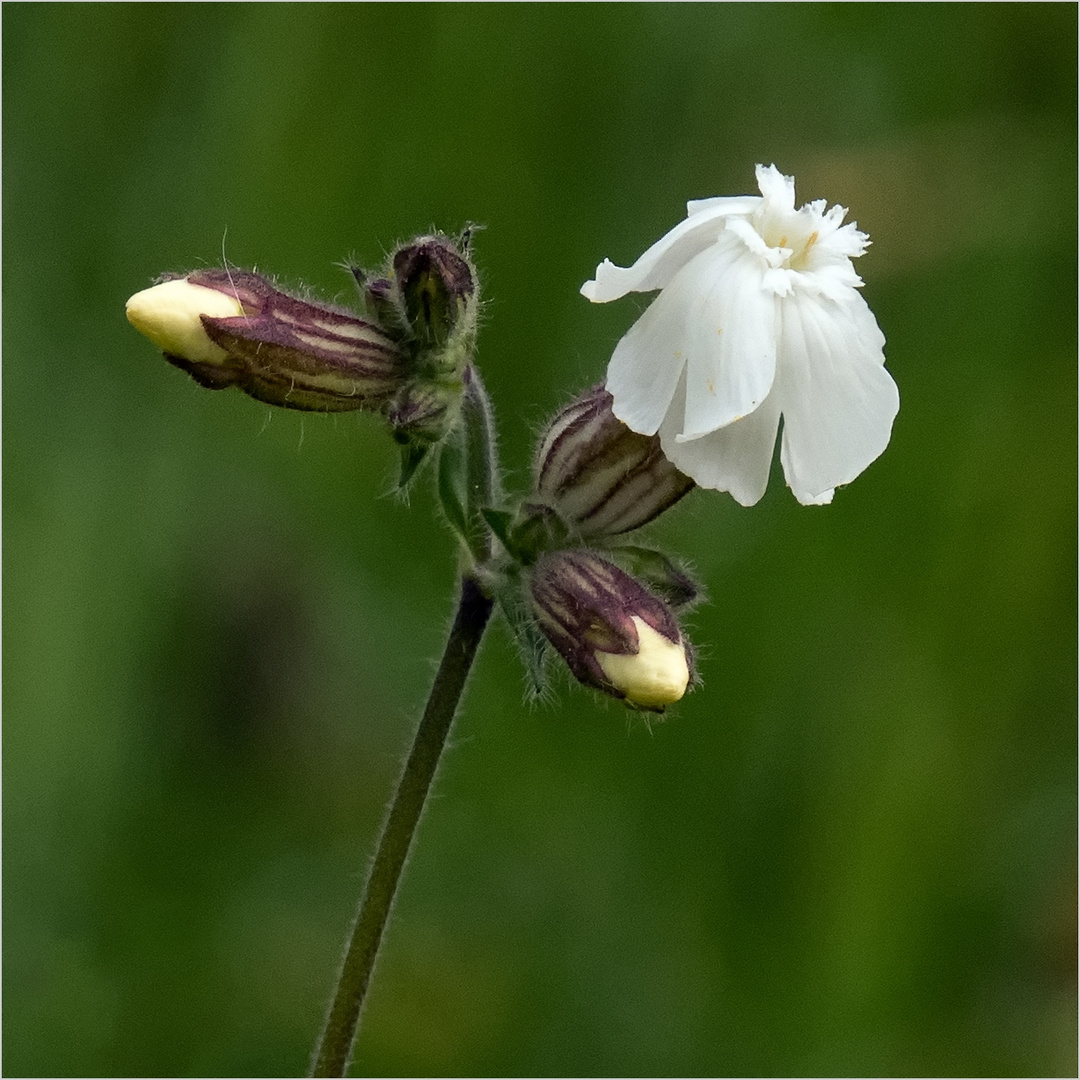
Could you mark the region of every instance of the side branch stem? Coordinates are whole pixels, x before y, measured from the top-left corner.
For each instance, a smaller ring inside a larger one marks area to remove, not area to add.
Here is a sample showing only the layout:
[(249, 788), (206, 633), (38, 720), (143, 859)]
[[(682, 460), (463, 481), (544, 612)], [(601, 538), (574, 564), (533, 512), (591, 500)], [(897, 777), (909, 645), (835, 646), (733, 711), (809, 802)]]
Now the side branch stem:
[(398, 885), (431, 785), (437, 770), (467, 678), (492, 610), (492, 601), (484, 595), (472, 576), (463, 578), (458, 609), (432, 689), (389, 812), (349, 938), (343, 965), (323, 1032), (314, 1052), (310, 1075), (314, 1077), (345, 1077), (369, 982)]

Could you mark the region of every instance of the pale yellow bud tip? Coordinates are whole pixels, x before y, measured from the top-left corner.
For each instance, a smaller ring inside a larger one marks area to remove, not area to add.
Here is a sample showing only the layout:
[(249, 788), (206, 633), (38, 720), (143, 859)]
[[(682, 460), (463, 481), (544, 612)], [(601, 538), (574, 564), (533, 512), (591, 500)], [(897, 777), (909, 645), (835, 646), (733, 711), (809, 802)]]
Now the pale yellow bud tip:
[(191, 362), (221, 363), (228, 354), (209, 338), (200, 319), (201, 314), (216, 317), (232, 317), (245, 315), (244, 309), (237, 299), (217, 290), (189, 283), (186, 279), (173, 279), (139, 292), (127, 300), (126, 311), (127, 319), (137, 330), (165, 352)]
[(614, 686), (623, 692), (629, 702), (648, 707), (664, 706), (678, 701), (685, 693), (690, 677), (685, 647), (682, 642), (675, 643), (656, 631), (638, 616), (632, 616), (639, 636), (639, 649), (636, 654), (625, 655), (597, 652), (596, 659), (606, 676)]

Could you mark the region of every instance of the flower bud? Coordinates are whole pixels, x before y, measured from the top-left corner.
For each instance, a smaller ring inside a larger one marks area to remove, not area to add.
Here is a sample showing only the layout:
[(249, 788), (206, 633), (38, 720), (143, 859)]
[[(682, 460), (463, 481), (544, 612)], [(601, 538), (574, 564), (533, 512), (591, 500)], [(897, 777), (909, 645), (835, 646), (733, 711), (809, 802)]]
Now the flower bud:
[(267, 279), (247, 271), (216, 269), (195, 272), (184, 278), (166, 281), (136, 295), (128, 303), (128, 320), (165, 351), (166, 358), (207, 388), (222, 389), (233, 385), (266, 404), (313, 411), (342, 411), (364, 408), (379, 409), (401, 387), (409, 371), (404, 353), (377, 325), (344, 311), (295, 298), (276, 289)]
[(457, 416), (461, 392), (434, 382), (418, 381), (405, 386), (389, 403), (385, 411), (395, 439), (399, 443), (421, 444), (430, 445), (441, 440)]
[[(454, 344), (471, 346), (475, 334), (476, 312), (476, 278), (470, 263), (452, 243), (440, 236), (419, 237), (395, 252), (392, 259), (393, 273), (399, 289), (408, 326), (421, 345), (441, 349)], [(464, 363), (456, 357), (442, 359), (441, 370), (460, 370)]]
[(687, 648), (675, 616), (668, 607), (615, 565), (586, 550), (557, 551), (541, 557), (531, 569), (529, 583), (533, 612), (544, 635), (566, 661), (578, 681), (625, 701), (628, 706), (659, 712), (683, 696), (691, 679)]
[(694, 485), (694, 481), (680, 472), (663, 454), (658, 437), (637, 434), (616, 417), (611, 410), (612, 396), (603, 386), (596, 386), (561, 410), (552, 420), (540, 442), (534, 469), (536, 493), (530, 504), (552, 507), (573, 533), (586, 540), (621, 534), (644, 525), (682, 498)]

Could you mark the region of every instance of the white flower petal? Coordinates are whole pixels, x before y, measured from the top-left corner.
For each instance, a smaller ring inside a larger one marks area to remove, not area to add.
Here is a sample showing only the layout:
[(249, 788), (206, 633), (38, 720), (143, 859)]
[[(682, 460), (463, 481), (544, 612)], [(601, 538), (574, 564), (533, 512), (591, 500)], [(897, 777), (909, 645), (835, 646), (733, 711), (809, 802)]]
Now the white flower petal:
[(769, 206), (770, 211), (794, 210), (795, 192), (794, 178), (783, 175), (775, 165), (763, 166), (758, 164), (755, 171), (757, 182), (762, 195)]
[(775, 296), (762, 286), (762, 260), (744, 248), (731, 233), (727, 245), (718, 244), (691, 261), (654, 303), (663, 304), (672, 312), (671, 325), (665, 328), (670, 340), (677, 341), (686, 361), (687, 396), (681, 441), (697, 439), (756, 410), (772, 388), (776, 365)]
[(682, 402), (685, 388), (684, 379), (676, 391), (674, 403), (659, 432), (664, 453), (675, 466), (702, 487), (729, 492), (742, 506), (751, 506), (758, 502), (766, 490), (779, 425), (780, 409), (775, 393), (771, 394), (758, 409), (743, 419), (691, 442), (678, 441), (676, 436), (683, 426)]
[(618, 267), (606, 258), (597, 268), (595, 278), (583, 284), (580, 291), (586, 298), (595, 303), (609, 302), (631, 292), (644, 292), (665, 288), (679, 270), (698, 254), (713, 244), (724, 227), (724, 219), (732, 212), (725, 204), (734, 203), (742, 204), (752, 199), (754, 204), (762, 202), (757, 196), (737, 199), (708, 200), (721, 204), (699, 210), (679, 224), (653, 245), (629, 268)]
[(825, 264), (817, 267), (810, 271), (780, 270), (775, 273), (789, 275), (792, 289), (798, 289), (836, 301), (845, 302), (849, 300), (854, 289), (862, 286), (862, 280), (855, 272), (849, 260), (844, 258), (842, 262)]
[(792, 254), (791, 249), (780, 247), (771, 247), (754, 227), (751, 223), (741, 218), (732, 218), (725, 222), (725, 228), (730, 232), (738, 236), (748, 250), (761, 259), (763, 263), (771, 268), (781, 266)]
[(734, 197), (717, 197), (687, 201), (687, 216), (692, 216), (705, 211), (720, 211), (726, 216), (746, 216), (754, 212), (761, 204), (761, 196), (738, 196)]
[(862, 256), (871, 242), (868, 235), (858, 230), (856, 223), (851, 222), (841, 226), (840, 222), (847, 211), (842, 207), (835, 205), (822, 220), (818, 228), (820, 248), (829, 250), (847, 258), (853, 258)]
[(685, 364), (685, 358), (676, 332), (681, 331), (680, 312), (669, 302), (663, 303), (666, 292), (653, 302), (617, 345), (609, 362), (605, 384), (613, 399), (612, 412), (624, 423), (634, 431), (647, 435), (655, 434), (670, 405)]
[(884, 367), (883, 337), (862, 297), (854, 292), (848, 301), (839, 303), (799, 292), (783, 301), (777, 383), (784, 423), (781, 457), (787, 482), (801, 503), (818, 503), (828, 491), (852, 480), (886, 449), (900, 401), (896, 385)]

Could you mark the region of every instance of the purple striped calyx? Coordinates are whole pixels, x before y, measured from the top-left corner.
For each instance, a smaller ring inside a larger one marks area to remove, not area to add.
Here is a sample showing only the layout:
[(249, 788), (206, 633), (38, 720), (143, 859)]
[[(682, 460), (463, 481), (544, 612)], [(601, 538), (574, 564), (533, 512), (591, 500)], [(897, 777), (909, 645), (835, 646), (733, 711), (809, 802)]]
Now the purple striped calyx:
[(554, 511), (571, 535), (586, 541), (622, 534), (646, 524), (683, 497), (694, 485), (694, 481), (679, 471), (664, 455), (658, 437), (636, 434), (612, 413), (612, 395), (602, 386), (596, 386), (559, 411), (541, 438), (534, 466), (535, 492), (526, 510), (541, 515), (545, 509)]
[(331, 412), (381, 408), (401, 388), (408, 374), (407, 355), (377, 324), (340, 309), (303, 300), (280, 291), (269, 280), (253, 272), (231, 269), (207, 269), (163, 281), (131, 298), (128, 304), (128, 320), (164, 350), (167, 359), (209, 389), (234, 387), (267, 404), (302, 410)]

